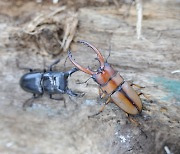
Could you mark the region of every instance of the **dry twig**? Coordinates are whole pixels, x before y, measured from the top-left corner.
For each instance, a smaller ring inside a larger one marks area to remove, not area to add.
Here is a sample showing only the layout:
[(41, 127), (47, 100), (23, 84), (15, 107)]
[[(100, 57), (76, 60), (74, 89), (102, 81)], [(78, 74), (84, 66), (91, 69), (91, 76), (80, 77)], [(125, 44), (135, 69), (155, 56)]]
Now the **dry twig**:
[(24, 27), (23, 32), (31, 36), (34, 36), (36, 43), (40, 49), (42, 49), (41, 53), (45, 54), (49, 53), (55, 55), (59, 54), (62, 51), (66, 52), (68, 49), (73, 38), (74, 37), (78, 22), (77, 15), (76, 13), (68, 11), (67, 10), (66, 6), (62, 6), (52, 12), (44, 14), (40, 14)]
[(142, 22), (143, 18), (142, 7), (142, 0), (136, 0), (136, 6), (137, 16), (136, 31), (137, 35), (137, 39), (141, 39), (142, 37)]

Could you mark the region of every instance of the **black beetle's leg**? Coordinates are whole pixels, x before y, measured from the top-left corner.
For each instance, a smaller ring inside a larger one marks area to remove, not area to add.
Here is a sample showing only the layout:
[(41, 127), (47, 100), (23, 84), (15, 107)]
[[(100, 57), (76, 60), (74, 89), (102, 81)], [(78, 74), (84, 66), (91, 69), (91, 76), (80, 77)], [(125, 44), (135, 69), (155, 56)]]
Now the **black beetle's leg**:
[(75, 93), (71, 90), (69, 88), (66, 92), (68, 95), (76, 97), (79, 95)]
[(60, 94), (64, 94), (65, 92), (66, 91), (59, 89), (61, 88), (57, 88), (57, 89)]
[(103, 112), (107, 104), (110, 103), (111, 99), (111, 98), (110, 96), (104, 105), (103, 105), (99, 111), (98, 113), (97, 111), (97, 113), (90, 116), (87, 117), (89, 118), (93, 118), (93, 117), (98, 115)]
[[(40, 71), (41, 72), (43, 70), (38, 69), (34, 69), (26, 67), (23, 67), (19, 65), (19, 62), (16, 58), (16, 64), (17, 68), (25, 70), (29, 70), (31, 72), (35, 72)], [(45, 68), (43, 71), (45, 72), (46, 72)]]
[(76, 107), (78, 105), (77, 102), (75, 102), (72, 98), (72, 96), (68, 95), (70, 100), (74, 103), (76, 104)]
[(30, 70), (28, 71), (33, 72), (33, 69), (31, 68), (23, 67), (19, 65), (19, 62), (16, 58), (16, 64), (17, 68), (25, 70)]
[(52, 94), (48, 95), (50, 96), (50, 99), (57, 100), (64, 100), (64, 97), (56, 98), (54, 98)]
[(62, 100), (64, 102), (64, 106), (66, 109), (66, 104), (65, 100), (63, 96), (59, 98), (54, 98), (52, 94), (48, 95), (50, 96), (50, 99), (57, 100)]
[(49, 71), (52, 71), (53, 66), (59, 63), (60, 61), (60, 59), (58, 59), (52, 63), (49, 67)]
[(66, 77), (72, 76), (70, 75), (78, 71), (80, 69), (76, 68), (72, 68), (72, 69), (64, 73)]
[(33, 94), (33, 97), (27, 100), (23, 105), (23, 109), (26, 110), (26, 107), (31, 107), (33, 103), (34, 99), (36, 99), (42, 96), (42, 94), (39, 95)]
[(26, 107), (31, 107), (32, 105), (32, 103), (34, 99), (34, 97), (31, 98), (25, 101), (27, 102), (23, 103), (23, 109), (26, 109)]
[(84, 93), (76, 93), (69, 89), (67, 89), (66, 92), (69, 96), (78, 97), (83, 97), (84, 95)]
[[(84, 95), (84, 93), (76, 93), (69, 89), (67, 89), (66, 92), (69, 96), (79, 97), (83, 97)], [(80, 69), (76, 68), (72, 68), (72, 69), (64, 73), (64, 74), (67, 79), (69, 76), (72, 76), (70, 75), (78, 71)]]

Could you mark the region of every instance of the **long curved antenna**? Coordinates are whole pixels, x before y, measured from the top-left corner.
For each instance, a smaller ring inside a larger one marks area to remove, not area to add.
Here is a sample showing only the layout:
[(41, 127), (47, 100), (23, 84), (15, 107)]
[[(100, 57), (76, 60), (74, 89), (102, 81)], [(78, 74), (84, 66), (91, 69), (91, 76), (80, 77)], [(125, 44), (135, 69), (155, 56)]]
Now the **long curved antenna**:
[(68, 52), (68, 56), (70, 60), (77, 68), (86, 73), (92, 75), (97, 73), (93, 71), (88, 68), (85, 68), (80, 65), (76, 62), (75, 61), (74, 59), (73, 61), (72, 55), (70, 49)]
[(106, 59), (106, 63), (107, 63), (109, 56), (110, 58), (111, 52), (111, 44), (109, 48), (109, 53)]
[(99, 50), (89, 43), (88, 42), (81, 40), (83, 41), (78, 41), (78, 43), (82, 43), (82, 44), (86, 45), (94, 50), (97, 55), (98, 60), (99, 60), (101, 68), (104, 68), (104, 59), (102, 55)]
[(64, 69), (63, 70), (65, 71), (67, 59), (68, 59), (68, 56), (67, 56), (64, 62)]
[(49, 67), (49, 71), (52, 71), (53, 66), (59, 63), (60, 61), (60, 59), (58, 59), (52, 63)]

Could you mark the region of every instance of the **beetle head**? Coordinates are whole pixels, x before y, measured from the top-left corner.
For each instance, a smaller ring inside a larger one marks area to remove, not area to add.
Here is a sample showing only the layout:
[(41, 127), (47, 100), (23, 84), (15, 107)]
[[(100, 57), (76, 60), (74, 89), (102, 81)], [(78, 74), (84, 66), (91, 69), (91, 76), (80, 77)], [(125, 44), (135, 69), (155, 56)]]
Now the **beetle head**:
[(114, 69), (106, 62), (105, 62), (103, 57), (99, 50), (92, 45), (87, 42), (83, 41), (79, 41), (79, 43), (81, 43), (85, 45), (86, 45), (94, 50), (97, 55), (96, 61), (97, 60), (98, 60), (100, 64), (100, 67), (96, 70), (98, 71), (93, 71), (88, 67), (89, 68), (85, 68), (83, 67), (73, 60), (72, 55), (70, 51), (68, 51), (68, 56), (70, 60), (77, 68), (86, 73), (90, 75), (91, 75), (94, 80), (95, 81), (99, 84), (101, 85), (107, 83), (109, 80), (115, 73)]

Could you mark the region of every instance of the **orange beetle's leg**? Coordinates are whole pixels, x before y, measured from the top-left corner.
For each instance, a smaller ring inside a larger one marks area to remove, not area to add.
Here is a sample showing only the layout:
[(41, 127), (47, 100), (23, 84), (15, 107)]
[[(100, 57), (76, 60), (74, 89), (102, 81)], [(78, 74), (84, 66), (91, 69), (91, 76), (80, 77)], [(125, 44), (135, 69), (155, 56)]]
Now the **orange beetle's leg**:
[(104, 98), (107, 94), (103, 92), (101, 88), (99, 86), (99, 95), (101, 99)]
[(102, 112), (104, 111), (105, 107), (109, 102), (110, 104), (111, 98), (110, 96), (106, 102), (99, 111), (99, 112), (93, 115), (87, 117), (90, 118), (91, 118), (98, 115)]
[(86, 84), (84, 83), (89, 84), (87, 83), (92, 77), (88, 78), (87, 80), (82, 82), (78, 81), (77, 80), (76, 84)]
[(127, 112), (126, 115), (129, 121), (137, 126), (140, 126), (140, 123), (136, 120), (134, 120), (136, 119), (129, 114)]
[(135, 118), (126, 113), (127, 117), (129, 120), (131, 122), (137, 126), (137, 128), (138, 126), (141, 132), (147, 139), (147, 134), (142, 130), (143, 129), (139, 127), (139, 126), (141, 126), (140, 122), (136, 120), (135, 119)]
[(146, 88), (141, 86), (140, 85), (129, 82), (130, 84), (130, 86), (134, 86), (138, 88)]
[(129, 116), (129, 114), (127, 114), (127, 116), (130, 122), (131, 122), (137, 126), (141, 125), (140, 124), (138, 121), (133, 118), (134, 117)]
[(141, 92), (137, 94), (139, 95), (138, 96), (142, 95), (148, 100), (151, 102), (153, 101), (150, 99), (150, 94), (149, 96)]
[[(139, 93), (136, 91), (138, 94), (138, 96), (142, 95), (148, 100), (151, 102), (153, 101), (149, 98), (151, 97), (141, 92)], [(140, 88), (146, 88), (139, 85), (132, 83), (130, 83), (130, 86), (134, 86)]]

